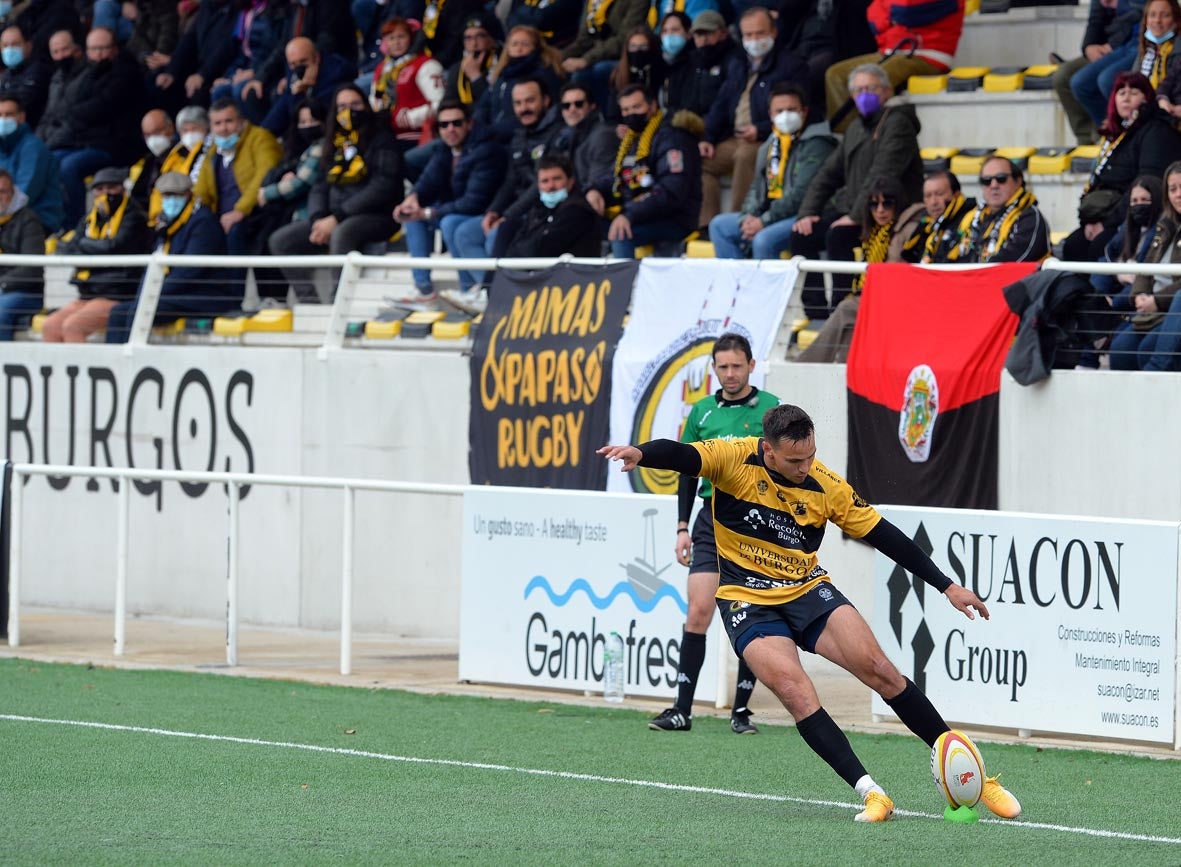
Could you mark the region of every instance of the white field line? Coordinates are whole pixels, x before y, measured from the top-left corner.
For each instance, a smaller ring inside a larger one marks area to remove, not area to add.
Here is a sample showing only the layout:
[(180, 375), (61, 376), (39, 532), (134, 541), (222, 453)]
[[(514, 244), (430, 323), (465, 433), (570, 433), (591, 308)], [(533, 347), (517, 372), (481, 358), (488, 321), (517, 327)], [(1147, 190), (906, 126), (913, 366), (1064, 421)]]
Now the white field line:
[[(114, 731), (289, 749), (403, 763), (476, 769), (572, 780), (613, 784), (733, 798), (860, 810), (863, 805), (831, 800), (739, 791), (656, 781), (613, 777), (565, 771), (519, 767), (490, 763), (396, 755), (344, 748), (268, 740), (77, 720), (55, 719), (0, 713), (0, 720), (45, 724)], [(981, 818), (981, 822), (1009, 827), (1044, 830), (1102, 838), (1181, 845), (1181, 838), (1139, 834), (1045, 823)], [(942, 820), (942, 814), (896, 809), (895, 814), (901, 816)]]

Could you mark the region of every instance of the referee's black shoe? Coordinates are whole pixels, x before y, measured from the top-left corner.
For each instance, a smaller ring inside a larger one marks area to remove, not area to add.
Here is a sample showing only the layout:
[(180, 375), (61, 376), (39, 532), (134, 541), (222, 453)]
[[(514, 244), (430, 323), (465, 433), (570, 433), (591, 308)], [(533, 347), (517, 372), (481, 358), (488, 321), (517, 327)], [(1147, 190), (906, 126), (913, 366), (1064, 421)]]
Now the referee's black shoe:
[(648, 726), (651, 730), (668, 731), (690, 731), (692, 723), (691, 715), (685, 713), (675, 706), (665, 710), (655, 718), (649, 721)]
[(751, 713), (748, 709), (742, 709), (732, 713), (730, 720), (730, 724), (732, 731), (736, 734), (759, 734), (758, 728), (750, 721)]

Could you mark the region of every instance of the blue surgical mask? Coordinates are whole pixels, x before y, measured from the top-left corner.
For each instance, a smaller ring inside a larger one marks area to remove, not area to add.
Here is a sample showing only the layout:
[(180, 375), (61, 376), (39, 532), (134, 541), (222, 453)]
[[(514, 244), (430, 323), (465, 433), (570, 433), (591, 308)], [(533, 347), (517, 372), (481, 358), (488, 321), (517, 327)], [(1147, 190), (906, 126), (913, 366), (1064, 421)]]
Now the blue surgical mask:
[(183, 210), (187, 203), (187, 197), (181, 196), (164, 196), (161, 201), (161, 211), (169, 223), (175, 220)]
[(1160, 36), (1159, 37), (1153, 34), (1150, 30), (1146, 28), (1144, 34), (1145, 38), (1149, 41), (1157, 45), (1160, 45), (1174, 38), (1175, 34), (1175, 31), (1171, 30)]
[(18, 46), (11, 46), (0, 49), (0, 59), (6, 68), (14, 68), (20, 65), (25, 58), (23, 49)]
[(662, 49), (664, 53), (670, 56), (676, 56), (682, 51), (687, 43), (685, 35), (675, 33), (663, 34), (661, 40)]
[(239, 140), (239, 133), (234, 133), (228, 136), (214, 136), (213, 140), (217, 150), (226, 151), (234, 149)]
[(18, 124), (16, 118), (4, 117), (0, 119), (0, 137), (7, 137), (13, 134), (17, 130)]
[(550, 209), (555, 208), (568, 198), (568, 191), (565, 187), (550, 191), (539, 191), (539, 197), (544, 206)]
[(8, 16), (12, 10), (14, 3), (9, 0), (0, 0), (0, 18), (4, 18)]

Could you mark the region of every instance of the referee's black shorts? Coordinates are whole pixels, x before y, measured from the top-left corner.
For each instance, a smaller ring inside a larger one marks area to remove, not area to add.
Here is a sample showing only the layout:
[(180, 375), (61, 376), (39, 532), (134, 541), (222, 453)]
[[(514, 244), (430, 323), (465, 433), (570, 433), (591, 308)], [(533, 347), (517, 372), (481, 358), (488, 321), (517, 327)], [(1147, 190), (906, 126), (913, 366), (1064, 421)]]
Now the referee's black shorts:
[(718, 558), (715, 541), (712, 513), (712, 499), (704, 498), (691, 532), (692, 552), (689, 573), (719, 573)]

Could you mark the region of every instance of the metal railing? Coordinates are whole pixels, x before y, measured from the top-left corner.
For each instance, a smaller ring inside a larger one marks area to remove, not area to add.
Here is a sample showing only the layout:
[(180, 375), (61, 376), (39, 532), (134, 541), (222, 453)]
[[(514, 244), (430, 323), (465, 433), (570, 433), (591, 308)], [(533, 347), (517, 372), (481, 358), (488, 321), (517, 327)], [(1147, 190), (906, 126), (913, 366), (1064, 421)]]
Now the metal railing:
[(21, 540), (23, 481), (28, 476), (81, 476), (119, 480), (118, 498), (114, 619), (114, 655), (124, 655), (126, 638), (127, 580), (131, 480), (192, 482), (226, 485), (228, 494), (226, 615), (227, 631), (226, 658), (230, 666), (238, 665), (239, 518), (240, 486), (247, 485), (339, 489), (343, 492), (342, 557), (340, 583), (341, 612), (340, 633), (340, 674), (349, 675), (352, 669), (353, 551), (355, 491), (360, 490), (450, 496), (462, 496), (469, 486), (455, 484), (413, 483), (360, 479), (217, 472), (188, 472), (126, 468), (84, 467), (20, 463), (12, 465), (10, 496), (10, 542), (8, 643), (11, 648), (20, 647), (21, 563)]

